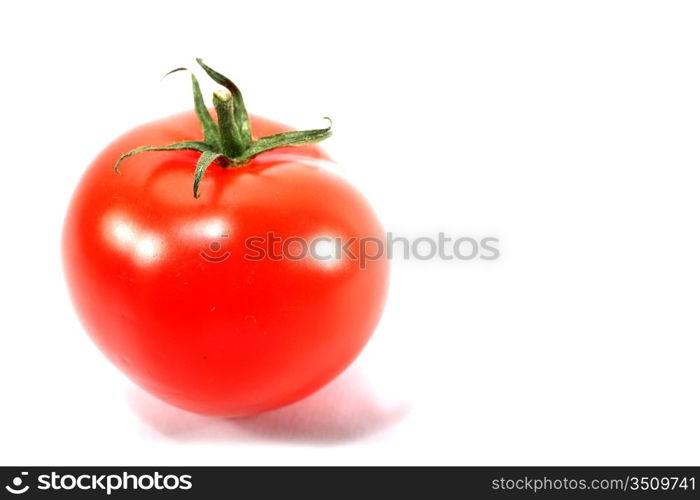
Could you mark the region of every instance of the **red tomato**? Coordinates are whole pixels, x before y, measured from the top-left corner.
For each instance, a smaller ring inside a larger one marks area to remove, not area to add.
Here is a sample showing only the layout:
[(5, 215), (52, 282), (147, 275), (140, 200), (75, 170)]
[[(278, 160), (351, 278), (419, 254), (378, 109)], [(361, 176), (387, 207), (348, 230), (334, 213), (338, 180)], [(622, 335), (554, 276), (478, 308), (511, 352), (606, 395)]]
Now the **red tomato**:
[[(252, 414), (289, 404), (320, 388), (346, 368), (366, 344), (380, 317), (387, 289), (388, 263), (385, 256), (367, 261), (364, 266), (345, 254), (339, 261), (314, 258), (250, 260), (249, 237), (266, 237), (271, 231), (277, 238), (358, 237), (384, 239), (383, 229), (365, 199), (349, 184), (308, 160), (325, 158), (318, 146), (287, 147), (260, 154), (245, 166), (227, 169), (212, 163), (201, 181), (199, 199), (192, 195), (193, 173), (198, 154), (190, 151), (145, 152), (125, 160), (118, 175), (112, 169), (119, 155), (139, 146), (169, 143), (201, 137), (200, 125), (193, 111), (137, 127), (111, 144), (92, 163), (77, 188), (66, 219), (63, 240), (64, 265), (72, 298), (85, 328), (106, 356), (140, 386), (168, 403), (202, 414), (233, 416)], [(264, 136), (287, 130), (272, 121), (251, 117), (253, 136)], [(357, 257), (363, 251), (356, 242), (350, 247)]]

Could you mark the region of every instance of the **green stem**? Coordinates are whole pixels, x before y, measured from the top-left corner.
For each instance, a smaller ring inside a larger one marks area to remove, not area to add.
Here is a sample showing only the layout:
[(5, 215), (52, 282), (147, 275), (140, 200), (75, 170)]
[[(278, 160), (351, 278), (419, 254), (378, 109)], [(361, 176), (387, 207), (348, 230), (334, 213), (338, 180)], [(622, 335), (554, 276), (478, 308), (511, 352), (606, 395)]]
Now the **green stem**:
[(220, 134), (222, 154), (231, 159), (237, 157), (243, 153), (244, 147), (238, 128), (235, 123), (234, 108), (233, 98), (230, 92), (226, 90), (216, 90), (213, 95), (213, 101), (218, 120)]
[[(321, 129), (285, 132), (252, 140), (250, 123), (240, 90), (231, 80), (206, 65), (200, 58), (196, 61), (212, 79), (225, 88), (214, 92), (213, 101), (219, 124), (214, 123), (203, 101), (199, 85), (196, 78), (192, 75), (192, 86), (196, 112), (202, 126), (204, 141), (188, 141), (162, 146), (146, 146), (135, 149), (121, 156), (114, 167), (116, 172), (121, 161), (135, 154), (147, 151), (194, 150), (202, 153), (196, 167), (193, 191), (195, 198), (199, 197), (198, 188), (201, 178), (208, 167), (214, 162), (222, 168), (230, 168), (244, 166), (256, 156), (267, 151), (282, 147), (297, 146), (318, 142), (331, 136), (331, 126)], [(168, 74), (186, 69), (179, 67)]]

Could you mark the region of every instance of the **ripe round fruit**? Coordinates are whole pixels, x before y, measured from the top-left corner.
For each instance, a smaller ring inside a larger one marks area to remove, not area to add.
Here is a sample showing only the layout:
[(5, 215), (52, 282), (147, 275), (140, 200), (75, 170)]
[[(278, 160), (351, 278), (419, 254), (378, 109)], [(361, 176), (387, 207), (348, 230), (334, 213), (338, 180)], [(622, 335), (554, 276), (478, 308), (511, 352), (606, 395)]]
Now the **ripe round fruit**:
[[(199, 413), (224, 416), (248, 415), (289, 404), (320, 388), (347, 367), (366, 344), (380, 317), (387, 289), (388, 263), (385, 256), (366, 258), (378, 253), (356, 240), (364, 237), (385, 246), (384, 231), (366, 200), (350, 185), (313, 162), (325, 155), (314, 145), (281, 148), (262, 153), (231, 169), (213, 162), (201, 179), (199, 199), (192, 195), (193, 174), (200, 153), (188, 150), (145, 152), (124, 160), (119, 175), (112, 170), (119, 156), (139, 146), (198, 140), (202, 134), (196, 112), (188, 112), (140, 126), (120, 137), (97, 156), (78, 185), (67, 214), (63, 238), (64, 265), (71, 296), (85, 328), (104, 354), (136, 383), (165, 402)], [(339, 258), (300, 253), (300, 244), (321, 237), (351, 243)], [(283, 241), (293, 238), (298, 248), (287, 244), (288, 256), (280, 259), (260, 256), (271, 235)], [(251, 117), (252, 138), (276, 134), (288, 130), (272, 121)], [(251, 247), (251, 238), (262, 238), (266, 241)]]

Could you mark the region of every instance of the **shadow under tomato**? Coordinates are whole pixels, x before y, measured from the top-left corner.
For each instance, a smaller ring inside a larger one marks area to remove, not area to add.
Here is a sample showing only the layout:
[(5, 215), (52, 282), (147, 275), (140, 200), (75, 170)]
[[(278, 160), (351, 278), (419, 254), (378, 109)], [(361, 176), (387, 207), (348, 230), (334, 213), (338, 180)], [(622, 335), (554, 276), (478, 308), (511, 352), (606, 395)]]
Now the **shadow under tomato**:
[(387, 429), (402, 419), (410, 408), (406, 403), (388, 403), (380, 401), (357, 370), (351, 368), (320, 391), (298, 402), (283, 408), (253, 416), (228, 419), (202, 416), (178, 409), (160, 401), (134, 385), (130, 387), (128, 394), (129, 403), (141, 420), (160, 435), (179, 441), (193, 441), (250, 442), (262, 439), (291, 442), (323, 444), (336, 444), (360, 439)]

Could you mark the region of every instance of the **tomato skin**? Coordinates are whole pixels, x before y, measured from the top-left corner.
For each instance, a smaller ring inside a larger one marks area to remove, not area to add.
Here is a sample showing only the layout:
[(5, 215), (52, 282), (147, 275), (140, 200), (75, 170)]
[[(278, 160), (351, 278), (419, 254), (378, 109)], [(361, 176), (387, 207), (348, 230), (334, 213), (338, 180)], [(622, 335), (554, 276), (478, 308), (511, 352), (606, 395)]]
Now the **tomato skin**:
[[(228, 170), (213, 164), (202, 178), (199, 200), (192, 196), (192, 182), (197, 153), (187, 151), (145, 152), (125, 160), (118, 175), (111, 170), (119, 155), (138, 146), (165, 144), (202, 137), (195, 113), (184, 113), (138, 127), (122, 136), (100, 153), (81, 179), (68, 210), (63, 235), (63, 256), (65, 272), (72, 299), (85, 328), (106, 356), (136, 383), (164, 401), (193, 412), (222, 416), (243, 416), (290, 404), (325, 385), (353, 361), (370, 337), (380, 317), (386, 296), (389, 266), (385, 256), (361, 264), (346, 257), (338, 261), (247, 259), (246, 239), (272, 232), (278, 237), (370, 237), (386, 243), (383, 230), (367, 201), (349, 184), (307, 160), (326, 158), (316, 145), (282, 149), (261, 154), (247, 166)], [(262, 136), (289, 130), (273, 122), (251, 116), (253, 135)], [(303, 159), (282, 158), (291, 151)]]

